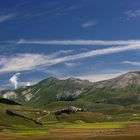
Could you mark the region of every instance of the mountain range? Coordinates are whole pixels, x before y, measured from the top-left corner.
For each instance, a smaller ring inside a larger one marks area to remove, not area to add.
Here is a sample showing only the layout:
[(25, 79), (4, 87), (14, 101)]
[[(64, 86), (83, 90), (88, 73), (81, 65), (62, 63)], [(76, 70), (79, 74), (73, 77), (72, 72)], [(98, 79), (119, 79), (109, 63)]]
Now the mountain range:
[(5, 127), (16, 127), (15, 124), (20, 126), (21, 124), (26, 127), (39, 127), (45, 123), (49, 121), (58, 122), (68, 122), (80, 120), (86, 122), (112, 121), (140, 120), (140, 72), (130, 72), (120, 76), (116, 78), (104, 81), (93, 83), (86, 80), (82, 80), (73, 78), (65, 79), (62, 80), (52, 77), (43, 80), (36, 84), (31, 86), (21, 87), (15, 90), (4, 90), (0, 92), (0, 115), (1, 119), (0, 124)]
[(98, 104), (102, 103), (109, 104), (125, 105), (138, 104), (140, 103), (140, 72), (130, 72), (116, 78), (104, 81), (93, 83), (86, 80), (82, 80), (73, 78), (62, 80), (52, 77), (46, 79), (41, 81), (38, 83), (32, 86), (22, 87), (15, 90), (5, 90), (0, 92), (0, 97), (5, 98), (13, 100), (23, 104), (26, 104), (37, 107), (43, 107), (53, 103), (60, 102), (82, 102), (98, 103)]

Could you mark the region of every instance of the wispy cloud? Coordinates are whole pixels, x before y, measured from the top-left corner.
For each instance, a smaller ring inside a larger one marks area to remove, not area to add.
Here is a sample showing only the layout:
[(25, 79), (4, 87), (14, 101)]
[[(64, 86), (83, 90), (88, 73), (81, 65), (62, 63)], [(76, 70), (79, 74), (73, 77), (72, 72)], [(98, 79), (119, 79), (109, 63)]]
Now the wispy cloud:
[(70, 67), (75, 67), (79, 65), (80, 64), (69, 62), (64, 63), (65, 66)]
[(130, 10), (125, 12), (126, 17), (127, 15), (127, 20), (130, 20), (131, 18), (135, 18), (140, 16), (140, 9), (135, 9), (137, 10)]
[(10, 13), (12, 14), (8, 14), (0, 15), (0, 23), (2, 23), (12, 19), (18, 14), (15, 13)]
[(93, 21), (89, 21), (82, 23), (81, 27), (85, 28), (89, 28), (94, 26), (97, 25), (98, 22), (96, 21), (91, 20)]
[(29, 44), (38, 45), (82, 45), (84, 46), (89, 45), (94, 46), (94, 45), (98, 46), (96, 45), (102, 46), (100, 45), (104, 46), (119, 45), (129, 45), (140, 44), (140, 40), (33, 40), (19, 39), (21, 40), (13, 41), (7, 41), (10, 43), (14, 43), (18, 45), (22, 44), (29, 45), (27, 44), (31, 45)]
[(1, 56), (0, 61), (0, 73), (14, 72), (23, 71), (36, 69), (36, 67), (40, 64), (38, 63), (43, 64), (41, 63), (45, 58), (46, 60), (46, 56), (44, 59), (44, 56), (36, 54), (18, 54), (15, 56), (8, 56), (10, 57)]
[(63, 57), (53, 57), (52, 58), (53, 54), (49, 55), (39, 54), (19, 54), (15, 56), (11, 56), (7, 57), (1, 56), (0, 59), (0, 73), (13, 72), (26, 71), (33, 70), (44, 69), (46, 70), (47, 68), (56, 64), (62, 63), (70, 61), (78, 60), (92, 57), (106, 55), (111, 54), (128, 51), (135, 50), (140, 50), (140, 44), (135, 44), (133, 45), (121, 46), (105, 48), (106, 49), (99, 49), (85, 52), (72, 55), (67, 55)]
[(104, 71), (100, 71), (97, 73), (93, 73), (89, 72), (91, 73), (88, 72), (75, 75), (63, 76), (64, 77), (60, 76), (57, 76), (62, 78), (65, 79), (72, 77), (78, 78), (84, 80), (88, 80), (92, 82), (96, 82), (100, 81), (107, 80), (118, 77), (119, 76), (128, 72), (129, 72), (129, 70), (125, 70), (121, 69), (123, 70), (117, 69), (105, 69)]
[(81, 7), (82, 7), (80, 4), (78, 5), (72, 5), (67, 8), (68, 11), (72, 11), (80, 8)]
[(71, 54), (71, 53), (75, 51), (73, 50), (60, 50), (58, 51), (53, 53), (49, 55), (47, 55), (49, 59), (59, 57), (61, 55)]
[(77, 54), (76, 55), (72, 55), (61, 58), (59, 58), (55, 60), (57, 63), (65, 61), (68, 61), (82, 59), (92, 57), (97, 56), (110, 54), (122, 52), (133, 50), (140, 50), (140, 44), (138, 45), (132, 45), (124, 46), (112, 47), (103, 49), (99, 49), (86, 52)]
[(23, 54), (19, 54), (12, 56), (1, 56), (0, 59), (0, 73), (14, 72), (25, 71), (36, 70), (40, 69), (44, 66), (46, 68), (57, 63), (55, 60), (57, 60), (58, 57), (60, 57), (60, 55), (65, 54), (65, 55), (70, 53), (74, 51), (72, 50), (61, 50), (57, 52), (55, 52), (49, 55), (37, 54), (27, 54), (29, 53)]
[[(59, 17), (64, 16), (65, 16), (69, 14), (77, 9), (81, 7), (81, 4), (75, 4), (77, 5), (69, 4), (66, 2), (65, 1), (62, 5), (61, 2), (57, 1), (58, 2), (47, 2), (49, 1), (45, 2), (45, 1), (43, 2), (44, 4), (43, 8), (41, 8), (36, 11), (36, 9), (33, 9), (31, 10), (27, 8), (29, 10), (25, 11), (24, 10), (22, 7), (18, 10), (23, 9), (21, 10), (25, 12), (21, 12), (25, 14), (23, 17), (26, 18), (31, 19), (36, 18), (39, 20), (37, 21), (48, 20), (51, 18), (55, 18), (61, 16)], [(28, 4), (33, 4), (31, 0)], [(47, 18), (43, 18), (45, 17), (47, 16)]]
[(140, 62), (130, 61), (124, 61), (121, 63), (126, 64), (128, 64), (134, 66), (140, 66)]
[(88, 80), (94, 82), (103, 81), (104, 80), (108, 80), (119, 76), (127, 72), (125, 71), (122, 72), (114, 73), (107, 74), (109, 73), (105, 74), (107, 73), (101, 74), (90, 74), (78, 76), (74, 76), (74, 77), (79, 78), (83, 80)]

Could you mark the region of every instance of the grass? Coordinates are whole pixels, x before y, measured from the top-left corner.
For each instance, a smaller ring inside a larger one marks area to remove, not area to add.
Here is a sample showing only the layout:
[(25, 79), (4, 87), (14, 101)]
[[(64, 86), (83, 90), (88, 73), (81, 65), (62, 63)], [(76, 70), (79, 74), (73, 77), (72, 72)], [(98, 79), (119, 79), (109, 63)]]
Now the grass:
[(44, 135), (48, 134), (49, 130), (58, 129), (115, 129), (120, 128), (118, 129), (125, 128), (131, 123), (129, 122), (109, 122), (93, 123), (86, 123), (82, 121), (77, 121), (75, 122), (48, 122), (41, 128), (26, 128), (24, 127), (14, 128), (6, 131), (7, 134), (7, 132), (17, 135), (41, 135), (46, 134)]
[(45, 129), (27, 129), (23, 130), (11, 131), (13, 133), (17, 135), (41, 135), (46, 134), (44, 135), (48, 134), (48, 131)]
[[(132, 133), (127, 130), (127, 126), (132, 124), (135, 122), (110, 122), (90, 123), (86, 123), (82, 121), (78, 120), (80, 121), (70, 122), (56, 122), (54, 121), (48, 122), (41, 128), (22, 128), (18, 129), (18, 128), (6, 132), (0, 133), (0, 139), (3, 138), (5, 139), (7, 136), (7, 139), (16, 140), (61, 140), (86, 140), (94, 140), (92, 139), (99, 140), (133, 140), (139, 140), (140, 136), (138, 132), (137, 134), (137, 130), (133, 132)], [(127, 133), (123, 135), (123, 127), (125, 131), (126, 130)]]
[(98, 128), (106, 129), (111, 128), (109, 129), (116, 128), (122, 128), (126, 127), (126, 125), (121, 123), (93, 123), (95, 124), (89, 123), (82, 123), (78, 124), (70, 125), (72, 124), (68, 125), (66, 125), (65, 128), (87, 128), (100, 129)]
[[(139, 121), (140, 115), (138, 112), (135, 116), (134, 113), (129, 111), (129, 115), (126, 111), (126, 114), (120, 111), (120, 114), (114, 115), (112, 120), (107, 118), (111, 116), (106, 114), (95, 112), (81, 112), (66, 114), (61, 113), (63, 114), (57, 116), (53, 115), (46, 115), (43, 118), (44, 114), (39, 113), (37, 113), (42, 111), (35, 108), (29, 108), (25, 106), (12, 106), (8, 105), (0, 104), (0, 112), (1, 110), (0, 117), (0, 124), (1, 130), (0, 132), (4, 134), (12, 134), (16, 136), (27, 136), (40, 135), (38, 136), (44, 135), (48, 135), (48, 133), (52, 130), (57, 129), (61, 131), (61, 129), (70, 129), (83, 130), (92, 129), (96, 131), (96, 129), (116, 129), (127, 128), (128, 125), (134, 122), (134, 119)], [(18, 114), (37, 120), (38, 117), (42, 117), (39, 121), (43, 123), (43, 126), (38, 125), (31, 121), (27, 119), (22, 118), (18, 116), (11, 116), (6, 113), (6, 109), (8, 109)], [(100, 108), (104, 105), (102, 104), (99, 105), (94, 108)], [(64, 103), (65, 102), (61, 102), (59, 108), (60, 106), (61, 108)], [(126, 122), (126, 120), (133, 120), (132, 122), (130, 121)], [(52, 104), (55, 106), (53, 106), (55, 109), (56, 105), (57, 104)], [(82, 103), (78, 105), (82, 107)], [(118, 120), (115, 118), (117, 116)], [(130, 117), (128, 119), (127, 115), (128, 116)], [(74, 104), (74, 103), (75, 102), (71, 103)], [(107, 108), (109, 108), (108, 105)], [(89, 106), (92, 107), (94, 106)], [(126, 119), (121, 119), (124, 118)]]
[(80, 129), (84, 128), (91, 129), (89, 128), (94, 129), (107, 129), (124, 128), (128, 126), (129, 122), (109, 122), (93, 123), (87, 123), (80, 121), (78, 123), (78, 121), (74, 123), (63, 122), (63, 123), (58, 122), (60, 123), (51, 123), (53, 124), (49, 123), (44, 126), (51, 129), (52, 128), (82, 128)]

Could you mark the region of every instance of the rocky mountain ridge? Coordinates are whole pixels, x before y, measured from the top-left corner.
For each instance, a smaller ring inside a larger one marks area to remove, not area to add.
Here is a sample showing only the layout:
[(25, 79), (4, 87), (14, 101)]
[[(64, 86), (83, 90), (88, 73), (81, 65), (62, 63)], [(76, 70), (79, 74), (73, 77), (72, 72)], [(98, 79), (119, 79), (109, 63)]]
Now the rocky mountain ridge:
[(140, 103), (140, 72), (130, 72), (125, 74), (124, 74), (116, 78), (104, 81), (93, 83), (86, 80), (82, 80), (73, 78), (70, 78), (62, 80), (52, 77), (49, 78), (41, 81), (35, 85), (26, 87), (22, 87), (14, 91), (1, 91), (0, 97), (4, 98), (11, 99), (16, 101), (20, 103), (33, 105), (36, 106), (43, 106), (53, 102), (62, 101), (83, 101), (99, 103), (108, 103), (119, 104), (123, 104)]

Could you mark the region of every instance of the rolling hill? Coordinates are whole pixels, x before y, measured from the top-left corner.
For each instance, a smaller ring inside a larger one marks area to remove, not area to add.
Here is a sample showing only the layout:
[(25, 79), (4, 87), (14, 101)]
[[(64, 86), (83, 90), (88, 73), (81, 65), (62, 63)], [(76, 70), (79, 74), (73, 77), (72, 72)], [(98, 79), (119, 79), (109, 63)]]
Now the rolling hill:
[(37, 113), (37, 111), (39, 110), (35, 109), (29, 107), (23, 106), (15, 102), (8, 99), (2, 99), (1, 97), (0, 102), (0, 131), (6, 131), (8, 129), (14, 130), (18, 129), (27, 128), (34, 128), (41, 127), (41, 123), (36, 120), (37, 117), (35, 117)]

